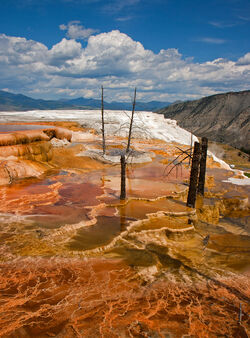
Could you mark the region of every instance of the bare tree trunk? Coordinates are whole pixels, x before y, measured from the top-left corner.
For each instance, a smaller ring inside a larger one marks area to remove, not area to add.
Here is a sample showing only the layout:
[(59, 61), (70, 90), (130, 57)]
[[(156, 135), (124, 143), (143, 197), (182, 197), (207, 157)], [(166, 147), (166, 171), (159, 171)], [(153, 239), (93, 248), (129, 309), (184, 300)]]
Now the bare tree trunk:
[(197, 186), (199, 170), (200, 156), (200, 144), (197, 142), (195, 142), (194, 146), (194, 150), (192, 159), (192, 163), (190, 175), (189, 189), (188, 194), (187, 202), (187, 206), (192, 207), (193, 207), (194, 209), (195, 205), (197, 190)]
[(206, 137), (202, 137), (201, 153), (200, 164), (199, 182), (198, 185), (198, 193), (204, 196), (205, 179), (206, 171), (206, 162), (207, 156), (208, 140)]
[(128, 153), (130, 149), (131, 136), (132, 132), (133, 121), (135, 109), (136, 99), (136, 89), (135, 87), (134, 96), (132, 110), (131, 118), (130, 123), (129, 133), (128, 137), (128, 141), (126, 151), (126, 153)]
[(193, 141), (193, 135), (191, 132), (191, 140), (190, 151), (189, 164), (189, 168), (191, 164), (192, 153)]
[(102, 143), (103, 153), (104, 155), (106, 151), (105, 138), (104, 122), (104, 107), (103, 92), (103, 85), (101, 88), (101, 107), (102, 123)]
[(125, 155), (121, 155), (120, 161), (121, 163), (121, 185), (120, 200), (125, 200), (126, 198), (126, 164)]

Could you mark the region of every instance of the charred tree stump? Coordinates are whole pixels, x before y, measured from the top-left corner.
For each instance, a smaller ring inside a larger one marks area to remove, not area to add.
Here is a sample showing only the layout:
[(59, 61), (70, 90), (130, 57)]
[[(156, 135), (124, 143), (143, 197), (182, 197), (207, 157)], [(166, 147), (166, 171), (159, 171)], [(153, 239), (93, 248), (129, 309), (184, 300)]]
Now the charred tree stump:
[(121, 163), (121, 185), (120, 200), (125, 200), (126, 198), (126, 162), (125, 155), (121, 155), (120, 161)]
[(200, 144), (197, 142), (195, 142), (194, 146), (194, 150), (193, 154), (192, 161), (190, 176), (189, 188), (187, 202), (187, 206), (192, 207), (193, 207), (194, 209), (195, 205), (197, 190), (197, 186), (199, 170), (200, 156)]
[(200, 162), (200, 169), (198, 187), (198, 193), (204, 196), (205, 179), (206, 171), (206, 162), (207, 156), (208, 140), (206, 137), (202, 137), (201, 153)]

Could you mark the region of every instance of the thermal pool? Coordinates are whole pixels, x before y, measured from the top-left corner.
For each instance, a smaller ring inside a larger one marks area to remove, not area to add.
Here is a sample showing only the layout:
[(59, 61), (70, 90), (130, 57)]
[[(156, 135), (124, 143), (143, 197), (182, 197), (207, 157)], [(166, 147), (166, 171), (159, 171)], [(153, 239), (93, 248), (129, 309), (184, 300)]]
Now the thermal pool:
[[(132, 141), (132, 150), (147, 154), (147, 162), (128, 164), (127, 169), (127, 200), (120, 201), (120, 164), (86, 156), (101, 149), (101, 137), (97, 131), (73, 122), (52, 122), (48, 120), (34, 129), (34, 122), (29, 122), (28, 130), (5, 130), (7, 138), (0, 133), (0, 154), (1, 158), (0, 177), (0, 257), (0, 336), (5, 337), (164, 337), (179, 337), (186, 335), (197, 337), (243, 336), (249, 332), (249, 303), (250, 299), (249, 272), (250, 223), (249, 218), (249, 185), (238, 186), (224, 181), (234, 176), (234, 172), (224, 169), (210, 157), (208, 161), (205, 198), (199, 198), (195, 209), (186, 207), (189, 172), (188, 160), (171, 171), (172, 165), (166, 166), (179, 155), (177, 147), (188, 150), (188, 142), (183, 144), (150, 137), (141, 138), (138, 133)], [(107, 153), (111, 156), (126, 145), (126, 136), (117, 135), (107, 135)]]

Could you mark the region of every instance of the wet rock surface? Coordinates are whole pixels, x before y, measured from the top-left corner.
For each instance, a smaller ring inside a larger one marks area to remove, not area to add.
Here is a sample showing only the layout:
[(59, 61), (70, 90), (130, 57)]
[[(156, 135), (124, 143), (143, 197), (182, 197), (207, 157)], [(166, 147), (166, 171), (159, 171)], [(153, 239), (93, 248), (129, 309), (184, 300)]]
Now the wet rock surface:
[[(175, 144), (156, 140), (133, 139), (133, 149), (149, 153), (152, 161), (127, 165), (127, 201), (120, 201), (120, 165), (91, 158), (85, 151), (100, 149), (100, 137), (90, 130), (78, 129), (73, 144), (50, 146), (52, 156), (44, 160), (19, 158), (15, 160), (28, 165), (46, 166), (46, 170), (36, 177), (20, 180), (19, 174), (10, 183), (5, 169), (0, 173), (1, 180), (7, 177), (5, 185), (0, 186), (0, 251), (1, 255), (0, 298), (0, 335), (4, 337), (41, 337), (45, 335), (63, 337), (85, 336), (90, 337), (168, 336), (178, 337), (185, 335), (201, 337), (236, 336), (241, 332), (249, 332), (249, 277), (250, 239), (249, 186), (238, 186), (224, 181), (233, 176), (234, 172), (219, 168), (210, 158), (206, 184), (205, 197), (197, 200), (196, 210), (185, 207), (189, 170), (187, 162), (177, 169), (167, 165), (179, 154)], [(125, 140), (120, 137), (110, 137), (107, 141), (108, 149), (119, 149)], [(239, 303), (242, 307), (242, 322), (238, 323)], [(109, 155), (116, 156), (118, 150), (112, 150)]]

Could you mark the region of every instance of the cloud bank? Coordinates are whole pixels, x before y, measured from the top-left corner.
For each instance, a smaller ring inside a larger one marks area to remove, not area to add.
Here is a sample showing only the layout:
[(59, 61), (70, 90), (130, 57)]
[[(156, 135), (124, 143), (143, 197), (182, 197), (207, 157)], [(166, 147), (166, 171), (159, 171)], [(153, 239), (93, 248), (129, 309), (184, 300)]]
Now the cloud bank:
[[(129, 100), (134, 87), (137, 86), (139, 99), (147, 101), (152, 100), (170, 101), (192, 99), (221, 92), (242, 90), (249, 89), (250, 81), (250, 52), (235, 61), (223, 59), (218, 59), (201, 63), (194, 62), (192, 58), (184, 58), (177, 49), (163, 49), (157, 54), (150, 50), (145, 49), (143, 45), (117, 30), (93, 35), (94, 31), (90, 29), (86, 29), (77, 22), (72, 22), (67, 25), (62, 25), (61, 29), (66, 30), (68, 39), (64, 38), (58, 43), (49, 49), (44, 44), (21, 37), (16, 37), (0, 34), (0, 66), (1, 70), (0, 89), (4, 88), (14, 92), (20, 92), (34, 97), (53, 98), (63, 98), (83, 96), (96, 98), (100, 97), (100, 88), (102, 84), (105, 89), (105, 99), (109, 101), (114, 100)], [(76, 39), (88, 39), (85, 47)]]

